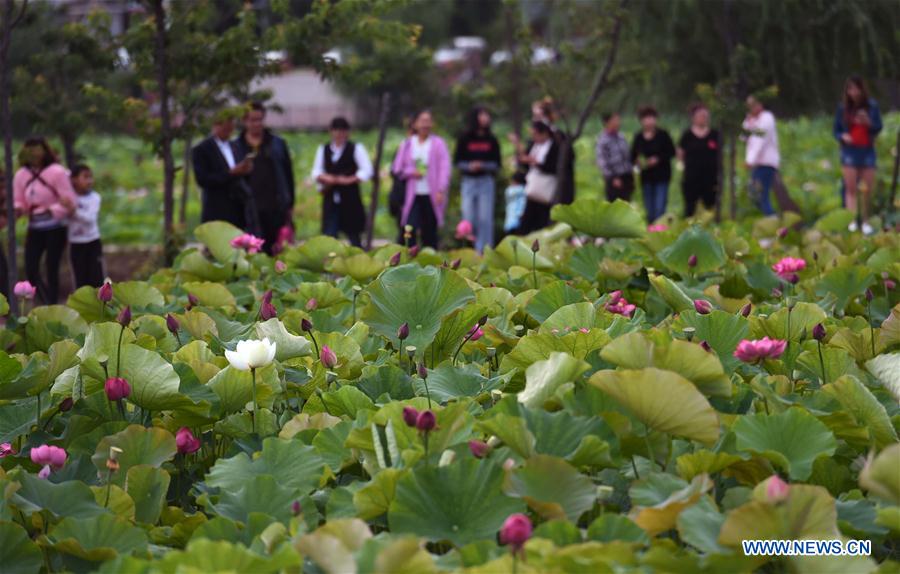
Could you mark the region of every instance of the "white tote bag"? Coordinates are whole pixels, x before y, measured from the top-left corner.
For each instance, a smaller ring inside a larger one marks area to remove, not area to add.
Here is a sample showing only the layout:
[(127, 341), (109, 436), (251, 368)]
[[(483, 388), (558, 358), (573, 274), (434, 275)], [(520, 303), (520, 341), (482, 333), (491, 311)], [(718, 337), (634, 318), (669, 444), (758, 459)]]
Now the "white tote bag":
[(555, 196), (557, 184), (557, 176), (543, 172), (533, 166), (528, 172), (526, 176), (525, 194), (528, 199), (540, 203), (548, 205), (552, 203)]

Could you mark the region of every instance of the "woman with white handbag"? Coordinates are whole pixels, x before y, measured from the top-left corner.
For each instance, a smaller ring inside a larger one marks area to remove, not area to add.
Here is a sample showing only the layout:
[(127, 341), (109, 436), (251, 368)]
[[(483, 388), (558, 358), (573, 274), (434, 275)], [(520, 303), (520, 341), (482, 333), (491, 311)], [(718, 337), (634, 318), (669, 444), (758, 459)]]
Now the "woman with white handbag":
[(521, 164), (528, 166), (528, 171), (526, 176), (525, 193), (527, 199), (525, 208), (518, 231), (519, 234), (527, 234), (545, 227), (550, 223), (550, 211), (556, 197), (558, 157), (559, 149), (551, 127), (544, 122), (534, 121), (531, 127), (531, 141), (527, 149), (518, 158)]

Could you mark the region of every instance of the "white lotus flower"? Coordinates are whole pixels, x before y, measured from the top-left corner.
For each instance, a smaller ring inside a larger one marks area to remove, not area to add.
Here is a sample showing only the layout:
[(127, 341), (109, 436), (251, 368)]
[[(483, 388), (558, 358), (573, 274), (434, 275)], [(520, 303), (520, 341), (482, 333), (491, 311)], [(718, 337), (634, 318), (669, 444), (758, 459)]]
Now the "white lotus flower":
[(261, 368), (271, 364), (274, 359), (276, 352), (276, 343), (270, 342), (268, 338), (264, 338), (261, 340), (245, 340), (238, 343), (235, 351), (226, 350), (225, 355), (231, 366), (236, 369), (244, 371)]

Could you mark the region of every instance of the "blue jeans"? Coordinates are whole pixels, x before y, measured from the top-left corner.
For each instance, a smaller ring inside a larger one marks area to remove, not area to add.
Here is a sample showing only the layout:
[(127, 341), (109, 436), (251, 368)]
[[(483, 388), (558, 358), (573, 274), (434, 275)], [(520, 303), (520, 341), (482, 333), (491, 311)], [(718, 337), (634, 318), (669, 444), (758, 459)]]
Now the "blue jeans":
[(758, 206), (764, 215), (774, 215), (775, 211), (772, 206), (770, 200), (770, 191), (774, 183), (775, 177), (777, 172), (776, 168), (769, 166), (754, 166), (751, 172), (751, 183)]
[(666, 211), (669, 182), (666, 181), (662, 182), (650, 182), (642, 183), (643, 200), (647, 216), (647, 220), (651, 223), (663, 215)]
[(461, 181), (462, 211), (462, 218), (472, 223), (476, 236), (475, 247), (481, 253), (485, 246), (493, 246), (494, 228), (495, 183), (493, 175), (486, 175), (474, 177), (464, 176)]

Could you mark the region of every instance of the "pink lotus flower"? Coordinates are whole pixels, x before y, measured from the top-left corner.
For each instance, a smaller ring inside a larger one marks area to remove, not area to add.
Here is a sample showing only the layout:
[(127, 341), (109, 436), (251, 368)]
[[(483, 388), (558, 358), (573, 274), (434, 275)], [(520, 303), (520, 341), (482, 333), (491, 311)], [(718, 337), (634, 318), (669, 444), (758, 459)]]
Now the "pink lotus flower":
[(436, 427), (436, 415), (430, 410), (425, 410), (418, 414), (415, 427), (421, 432), (428, 432), (432, 430)]
[(176, 444), (178, 452), (184, 455), (193, 453), (199, 450), (202, 442), (194, 435), (188, 427), (181, 427), (176, 434)]
[(806, 266), (805, 260), (797, 258), (785, 257), (772, 266), (773, 271), (780, 277), (783, 279), (788, 280), (791, 275), (803, 270)]
[(55, 470), (61, 469), (65, 464), (68, 455), (64, 449), (47, 444), (33, 448), (30, 452), (30, 459), (36, 464), (50, 467)]
[(470, 241), (474, 240), (473, 227), (471, 223), (467, 220), (461, 220), (456, 227), (455, 235), (456, 239)]
[(698, 299), (693, 301), (693, 303), (695, 310), (698, 314), (703, 315), (709, 314), (712, 310), (712, 306), (710, 302), (705, 300)]
[(307, 311), (311, 311), (316, 309), (318, 305), (317, 299), (315, 298), (311, 298), (306, 302), (305, 307)]
[(622, 296), (621, 291), (615, 291), (610, 294), (609, 299), (605, 305), (605, 308), (608, 312), (621, 315), (625, 317), (630, 318), (636, 309), (635, 305), (630, 303)]
[(668, 226), (664, 224), (652, 224), (647, 227), (648, 232), (653, 233), (657, 233), (664, 232), (668, 230)]
[(107, 303), (112, 300), (113, 294), (113, 290), (112, 285), (108, 280), (97, 290), (97, 298), (102, 302)]
[(333, 368), (337, 363), (338, 358), (333, 350), (327, 345), (323, 345), (320, 352), (320, 359), (323, 365), (327, 368)]
[(612, 292), (608, 296), (608, 300), (607, 305), (616, 305), (622, 298), (622, 290), (617, 290)]
[(253, 254), (257, 253), (261, 250), (265, 240), (248, 233), (245, 233), (232, 239), (230, 243), (231, 246), (237, 249), (243, 249), (249, 254)]
[(177, 335), (180, 328), (180, 324), (176, 317), (171, 314), (167, 314), (165, 318), (167, 328), (173, 335)]
[(276, 273), (280, 274), (284, 273), (287, 269), (287, 264), (283, 261), (280, 260), (276, 261), (274, 265), (274, 269)]
[(7, 456), (15, 455), (17, 452), (9, 442), (0, 444), (0, 458), (3, 458)]
[(776, 359), (782, 355), (786, 348), (786, 341), (764, 337), (763, 339), (755, 340), (742, 340), (738, 345), (733, 355), (740, 360), (747, 363), (756, 363), (764, 359)]
[(790, 488), (789, 484), (784, 481), (777, 475), (772, 475), (768, 480), (766, 486), (766, 496), (769, 502), (776, 503), (783, 501), (787, 498)]
[(501, 528), (500, 533), (500, 543), (510, 545), (514, 553), (520, 551), (532, 534), (532, 524), (529, 518), (525, 515), (520, 513), (516, 513), (507, 518)]
[(36, 293), (36, 287), (28, 281), (20, 281), (15, 284), (14, 289), (14, 293), (17, 298), (30, 300), (33, 299)]
[(587, 328), (581, 327), (583, 328), (579, 328), (579, 332), (586, 334), (587, 334), (591, 331)]
[(483, 441), (477, 440), (470, 440), (468, 444), (470, 451), (474, 457), (480, 459), (485, 457), (489, 453), (490, 449), (489, 445)]
[(415, 427), (419, 414), (418, 410), (411, 406), (405, 406), (403, 409), (402, 414), (404, 421), (407, 425), (411, 427)]
[(292, 516), (296, 516), (300, 515), (302, 511), (302, 507), (299, 501), (295, 500), (292, 504), (291, 506)]
[(484, 334), (484, 333), (479, 324), (476, 323), (469, 332), (470, 336), (468, 340), (473, 342), (479, 340)]
[(896, 282), (891, 279), (885, 279), (883, 283), (885, 289), (890, 291), (895, 289), (897, 285)]
[(126, 379), (119, 377), (111, 377), (106, 380), (104, 387), (105, 392), (109, 401), (118, 401), (128, 397), (131, 393), (131, 388)]

